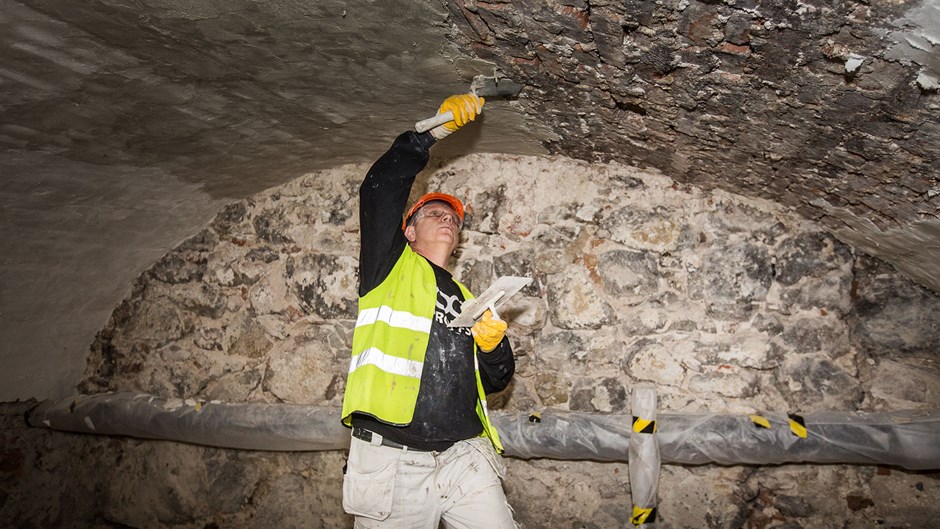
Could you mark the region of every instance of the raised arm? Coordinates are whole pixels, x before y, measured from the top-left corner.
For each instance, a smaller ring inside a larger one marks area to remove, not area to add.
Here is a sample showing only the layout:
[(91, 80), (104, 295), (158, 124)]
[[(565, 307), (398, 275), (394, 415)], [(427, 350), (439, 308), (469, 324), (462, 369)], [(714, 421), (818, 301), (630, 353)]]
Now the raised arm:
[(474, 119), (480, 112), (484, 103), (483, 99), (471, 94), (462, 94), (448, 97), (439, 108), (439, 113), (452, 112), (454, 120), (440, 125), (428, 132), (422, 133), (411, 131), (405, 132), (397, 137), (390, 148), (372, 165), (360, 187), (360, 247), (359, 296), (363, 296), (382, 282), (403, 250), (406, 240), (401, 229), (402, 216), (416, 175), (426, 166), (429, 159), (429, 149), (436, 141), (445, 137)]
[(360, 272), (359, 295), (363, 296), (380, 283), (388, 273), (404, 247), (405, 239), (401, 229), (401, 220), (415, 177), (427, 164), (429, 157), (428, 149), (436, 142), (432, 134), (409, 131), (398, 136), (389, 150), (378, 159), (369, 170), (360, 188)]

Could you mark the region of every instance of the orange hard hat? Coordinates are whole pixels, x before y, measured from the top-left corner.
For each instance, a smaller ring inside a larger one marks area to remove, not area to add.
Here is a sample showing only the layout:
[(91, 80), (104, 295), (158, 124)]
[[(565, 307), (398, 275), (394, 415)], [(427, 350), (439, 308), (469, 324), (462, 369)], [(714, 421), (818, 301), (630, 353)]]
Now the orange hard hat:
[(403, 220), (402, 227), (403, 231), (406, 228), (408, 221), (416, 211), (429, 202), (436, 201), (440, 201), (445, 203), (453, 209), (459, 218), (461, 224), (463, 223), (465, 214), (462, 202), (454, 196), (442, 193), (427, 193), (417, 200), (413, 206), (408, 211)]

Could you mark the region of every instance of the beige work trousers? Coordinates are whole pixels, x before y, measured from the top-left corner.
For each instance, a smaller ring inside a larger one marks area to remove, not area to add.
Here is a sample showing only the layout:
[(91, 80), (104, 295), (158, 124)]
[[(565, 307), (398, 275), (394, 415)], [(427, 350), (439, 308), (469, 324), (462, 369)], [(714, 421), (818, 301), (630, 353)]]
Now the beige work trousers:
[(353, 437), (343, 487), (343, 504), (345, 512), (355, 515), (355, 529), (401, 528), (416, 529), (438, 529), (441, 521), (447, 529), (518, 529), (504, 494), (501, 481), (504, 476), (504, 468), (489, 440), (483, 437), (459, 442), (443, 452), (424, 452), (380, 446), (381, 436), (374, 433), (372, 443)]

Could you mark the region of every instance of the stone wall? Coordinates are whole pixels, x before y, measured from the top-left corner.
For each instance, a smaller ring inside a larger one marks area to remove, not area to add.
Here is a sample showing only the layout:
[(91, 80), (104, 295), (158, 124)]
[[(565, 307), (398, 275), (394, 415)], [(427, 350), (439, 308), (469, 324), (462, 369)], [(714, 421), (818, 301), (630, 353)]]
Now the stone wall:
[[(702, 189), (617, 164), (592, 165), (567, 159), (475, 155), (435, 163), (419, 178), (414, 195), (433, 189), (458, 194), (470, 205), (454, 274), (478, 293), (499, 275), (528, 275), (535, 279), (505, 311), (517, 357), (517, 374), (511, 388), (490, 398), (492, 408), (528, 412), (549, 408), (626, 413), (633, 383), (655, 382), (663, 412), (717, 412), (934, 409), (940, 405), (940, 297), (905, 279), (885, 264), (855, 252), (809, 222), (770, 203)], [(359, 165), (314, 173), (225, 208), (209, 226), (169, 253), (142, 276), (93, 345), (81, 391), (136, 390), (166, 397), (340, 405), (354, 320), (358, 246), (357, 187), (367, 167)], [(86, 496), (76, 524), (100, 527), (352, 527), (340, 504), (343, 453), (270, 454), (29, 430), (17, 426), (4, 435), (3, 518), (24, 521), (16, 527), (49, 527), (64, 514), (38, 505)], [(922, 527), (937, 514), (940, 486), (938, 475), (867, 466), (789, 465), (774, 467), (665, 466), (659, 483), (662, 527)], [(606, 528), (627, 525), (631, 503), (626, 464), (508, 459), (507, 493), (525, 527)], [(33, 503), (25, 490), (34, 485), (46, 491)], [(5, 409), (7, 424), (22, 407)]]

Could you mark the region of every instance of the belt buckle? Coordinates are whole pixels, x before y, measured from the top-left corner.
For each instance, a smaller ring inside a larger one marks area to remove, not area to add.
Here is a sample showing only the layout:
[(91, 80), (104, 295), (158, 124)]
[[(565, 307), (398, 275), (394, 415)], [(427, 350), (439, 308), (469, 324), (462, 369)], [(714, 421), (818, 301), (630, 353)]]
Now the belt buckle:
[(373, 446), (381, 446), (408, 451), (410, 449), (406, 446), (396, 442), (387, 439), (382, 435), (367, 429), (359, 427), (354, 427), (353, 430), (352, 435), (357, 438), (368, 443)]
[(384, 438), (379, 434), (367, 429), (359, 427), (356, 427), (352, 434), (361, 440), (366, 442), (373, 446), (380, 446), (384, 444)]
[(374, 437), (371, 431), (361, 427), (353, 427), (352, 436), (360, 440), (371, 443), (371, 442)]
[(370, 438), (369, 443), (373, 446), (380, 446), (384, 444), (384, 437), (380, 434), (367, 430)]

